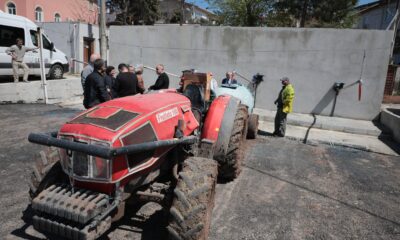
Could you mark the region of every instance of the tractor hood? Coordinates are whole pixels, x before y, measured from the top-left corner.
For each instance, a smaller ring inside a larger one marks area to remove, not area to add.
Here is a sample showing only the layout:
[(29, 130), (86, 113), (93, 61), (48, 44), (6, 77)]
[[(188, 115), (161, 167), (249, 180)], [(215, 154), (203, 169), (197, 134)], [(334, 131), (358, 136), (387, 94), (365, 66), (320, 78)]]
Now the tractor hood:
[(174, 137), (176, 127), (179, 119), (186, 120), (184, 134), (188, 135), (199, 126), (191, 111), (191, 104), (188, 98), (175, 92), (156, 92), (156, 93), (120, 98), (103, 103), (80, 114), (62, 126), (58, 134), (62, 137), (72, 137), (77, 138), (83, 141), (94, 141), (105, 142), (114, 147), (124, 146), (123, 139), (129, 136), (133, 131), (142, 136), (150, 134), (154, 140), (170, 139)]

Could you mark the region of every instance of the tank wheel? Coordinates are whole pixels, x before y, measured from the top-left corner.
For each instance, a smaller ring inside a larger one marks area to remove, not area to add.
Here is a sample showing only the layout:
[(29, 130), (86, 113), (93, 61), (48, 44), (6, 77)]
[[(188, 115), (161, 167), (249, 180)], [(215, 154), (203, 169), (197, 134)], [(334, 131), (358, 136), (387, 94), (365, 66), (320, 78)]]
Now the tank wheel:
[(174, 192), (174, 199), (170, 211), (169, 225), (168, 225), (167, 229), (169, 233), (169, 238), (175, 240), (206, 240), (208, 236), (214, 202), (215, 188), (218, 168), (216, 162), (210, 159), (197, 157), (191, 157), (184, 162), (182, 171), (179, 173), (180, 177)]
[(233, 180), (240, 174), (242, 165), (243, 153), (241, 146), (244, 139), (245, 141), (246, 131), (246, 125), (248, 113), (247, 107), (244, 105), (240, 105), (237, 112), (234, 120), (234, 124), (233, 128), (229, 142), (227, 154), (222, 158), (218, 158), (217, 160), (219, 164), (219, 178), (224, 180), (229, 181)]
[(58, 64), (56, 64), (52, 66), (49, 72), (50, 79), (61, 79), (63, 78), (64, 70), (62, 66)]
[(259, 122), (259, 115), (255, 114), (250, 114), (248, 121), (247, 139), (255, 139), (257, 138)]
[(47, 147), (47, 148), (39, 152), (32, 170), (29, 181), (29, 194), (32, 199), (36, 197), (39, 193), (54, 183), (58, 183), (67, 182), (68, 180), (67, 176), (63, 172), (60, 161), (60, 157), (58, 149), (53, 147)]

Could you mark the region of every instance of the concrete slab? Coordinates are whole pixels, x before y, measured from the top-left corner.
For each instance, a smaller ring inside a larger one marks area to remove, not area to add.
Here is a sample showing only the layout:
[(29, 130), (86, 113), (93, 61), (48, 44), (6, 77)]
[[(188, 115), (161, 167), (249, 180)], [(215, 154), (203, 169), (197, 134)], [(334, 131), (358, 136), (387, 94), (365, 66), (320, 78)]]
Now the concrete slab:
[[(361, 120), (347, 119), (348, 118), (331, 117), (316, 115), (315, 116), (308, 114), (290, 113), (287, 118), (288, 124), (296, 126), (317, 128), (327, 130), (338, 131), (348, 133), (359, 134), (364, 135), (379, 136), (382, 134), (382, 130), (377, 127), (372, 121)], [(272, 111), (258, 108), (254, 108), (255, 113), (260, 115), (260, 120), (265, 121), (273, 122), (275, 117), (276, 111)]]
[(392, 136), (399, 144), (400, 142), (400, 109), (394, 108), (385, 108), (381, 113), (380, 120), (382, 124), (386, 127), (391, 130)]
[[(0, 83), (0, 103), (43, 103), (44, 95), (43, 86), (41, 80), (31, 81), (28, 83), (21, 82), (17, 83)], [(74, 78), (70, 77), (66, 79), (54, 80), (47, 81), (47, 87), (48, 93), (49, 103), (58, 103), (71, 100), (70, 99), (82, 96), (83, 92), (80, 78)]]
[[(316, 145), (321, 143), (331, 145), (347, 147), (378, 153), (395, 156), (399, 156), (398, 149), (392, 149), (392, 147), (395, 147), (395, 143), (387, 143), (375, 136), (355, 134), (348, 133), (335, 131), (301, 127), (297, 126), (287, 125), (286, 138), (292, 139), (308, 143), (309, 144)], [(267, 135), (273, 132), (274, 128), (274, 124), (271, 122), (260, 121), (259, 129)]]

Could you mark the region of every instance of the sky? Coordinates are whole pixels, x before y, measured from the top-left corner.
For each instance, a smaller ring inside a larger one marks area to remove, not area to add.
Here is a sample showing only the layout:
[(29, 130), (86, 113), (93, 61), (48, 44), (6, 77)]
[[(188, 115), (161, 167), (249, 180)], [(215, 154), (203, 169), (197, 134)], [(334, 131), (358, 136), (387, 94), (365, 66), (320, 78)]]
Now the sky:
[[(199, 6), (203, 8), (209, 7), (208, 6), (208, 5), (206, 1), (204, 0), (186, 0), (187, 2), (194, 3), (194, 4)], [(364, 4), (369, 3), (374, 1), (376, 0), (359, 0), (359, 4)]]

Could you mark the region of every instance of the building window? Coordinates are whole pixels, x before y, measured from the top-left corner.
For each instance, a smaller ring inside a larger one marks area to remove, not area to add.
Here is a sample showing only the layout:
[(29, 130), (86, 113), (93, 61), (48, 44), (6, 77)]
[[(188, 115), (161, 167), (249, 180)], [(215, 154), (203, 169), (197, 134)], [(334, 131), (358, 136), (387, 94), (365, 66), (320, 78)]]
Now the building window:
[(16, 5), (14, 3), (10, 2), (7, 4), (7, 10), (9, 14), (16, 15)]
[(38, 22), (42, 22), (43, 20), (43, 11), (41, 7), (37, 7), (35, 10), (35, 20)]
[(61, 17), (59, 13), (56, 13), (54, 17), (54, 21), (56, 22), (60, 22), (61, 21)]

